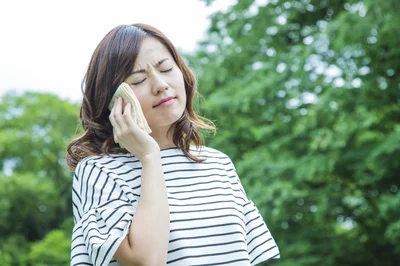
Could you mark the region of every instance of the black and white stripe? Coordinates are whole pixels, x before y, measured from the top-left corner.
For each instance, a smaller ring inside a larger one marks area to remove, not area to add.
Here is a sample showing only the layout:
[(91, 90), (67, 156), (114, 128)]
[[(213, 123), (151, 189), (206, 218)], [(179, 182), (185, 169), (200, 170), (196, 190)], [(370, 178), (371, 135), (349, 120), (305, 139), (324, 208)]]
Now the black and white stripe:
[[(279, 258), (279, 250), (256, 206), (247, 197), (233, 164), (228, 156), (214, 149), (203, 147), (198, 150), (192, 146), (192, 153), (206, 159), (203, 163), (197, 163), (190, 160), (178, 149), (165, 149), (161, 151), (163, 170), (166, 181), (170, 210), (170, 238), (167, 265), (254, 265), (272, 258)], [(127, 234), (140, 197), (141, 171), (141, 163), (136, 157), (129, 154), (118, 154), (116, 155), (92, 156), (81, 161), (75, 171), (72, 190), (74, 219), (75, 225), (72, 236), (71, 265), (119, 266), (113, 258), (114, 253)]]

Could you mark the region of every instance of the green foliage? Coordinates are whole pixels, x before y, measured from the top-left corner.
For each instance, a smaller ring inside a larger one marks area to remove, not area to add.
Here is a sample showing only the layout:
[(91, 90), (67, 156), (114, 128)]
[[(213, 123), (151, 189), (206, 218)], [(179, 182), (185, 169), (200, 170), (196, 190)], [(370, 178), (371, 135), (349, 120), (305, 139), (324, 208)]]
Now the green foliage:
[[(60, 99), (55, 95), (27, 92), (21, 95), (9, 91), (0, 98), (0, 158), (2, 174), (0, 174), (0, 234), (2, 240), (0, 244), (1, 265), (62, 265), (52, 263), (52, 258), (57, 259), (53, 262), (63, 262), (64, 266), (69, 260), (69, 255), (72, 225), (71, 216), (72, 211), (71, 194), (71, 181), (72, 175), (65, 165), (64, 157), (67, 141), (74, 135), (77, 125), (78, 106)], [(63, 234), (57, 231), (51, 232), (56, 228), (62, 228)]]
[(0, 264), (4, 266), (11, 266), (11, 257), (7, 254), (4, 253), (0, 251)]
[(28, 92), (23, 95), (18, 95), (11, 92), (2, 96), (0, 104), (0, 114), (3, 119), (0, 120), (0, 155), (1, 160), (12, 164), (13, 172), (33, 172), (41, 176), (45, 176), (54, 179), (57, 183), (64, 173), (63, 163), (65, 151), (66, 141), (74, 134), (78, 124), (78, 111), (76, 106), (69, 102), (60, 100), (57, 96), (48, 94), (41, 94), (32, 92)]
[(28, 259), (32, 265), (38, 266), (57, 265), (63, 265), (67, 266), (70, 265), (70, 256), (69, 251), (71, 247), (71, 242), (70, 235), (60, 230), (55, 230), (46, 235), (46, 236), (43, 240), (37, 243), (32, 244), (30, 253), (28, 255)]
[[(0, 253), (4, 255), (4, 260), (9, 261), (9, 265), (26, 265), (26, 257), (29, 251), (29, 247), (30, 243), (26, 236), (18, 233), (7, 236), (2, 236), (0, 244)], [(12, 223), (17, 221), (11, 221)]]
[[(47, 178), (40, 177), (30, 174), (15, 174), (9, 177), (0, 174), (0, 193), (2, 196), (0, 203), (0, 235), (7, 236), (19, 233), (23, 235), (29, 240), (39, 239), (45, 235), (47, 231), (57, 225), (58, 215), (58, 211), (64, 203), (59, 200), (60, 196), (58, 191), (53, 181)], [(15, 222), (10, 223), (11, 220)]]
[(399, 17), (396, 12), (400, 7), (398, 1), (264, 1), (243, 0), (238, 2), (227, 11), (214, 14), (207, 38), (202, 44), (198, 52), (189, 59), (195, 68), (199, 82), (199, 90), (207, 100), (202, 109), (218, 126), (217, 136), (206, 141), (231, 155), (250, 197), (255, 201), (266, 220), (281, 249), (282, 259), (269, 263), (276, 265), (399, 265), (399, 223), (400, 211), (398, 174), (400, 153), (399, 117), (400, 113), (400, 83), (399, 38)]

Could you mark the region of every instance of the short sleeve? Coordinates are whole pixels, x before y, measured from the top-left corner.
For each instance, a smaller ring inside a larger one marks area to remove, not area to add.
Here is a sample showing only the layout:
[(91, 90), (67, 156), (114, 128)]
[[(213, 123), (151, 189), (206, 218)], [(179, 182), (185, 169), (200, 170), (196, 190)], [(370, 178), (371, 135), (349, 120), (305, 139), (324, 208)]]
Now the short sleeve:
[(235, 174), (236, 181), (242, 194), (241, 196), (245, 199), (245, 203), (243, 205), (243, 212), (245, 220), (246, 240), (247, 244), (247, 248), (251, 265), (256, 265), (264, 261), (271, 259), (275, 259), (280, 258), (280, 254), (279, 249), (264, 220), (258, 209), (251, 199), (247, 197), (245, 190), (239, 177), (236, 172), (236, 169), (232, 161), (230, 161), (230, 166), (233, 170)]
[(245, 221), (247, 245), (250, 260), (252, 265), (255, 265), (261, 262), (266, 260), (280, 258), (280, 255), (278, 247), (267, 226), (257, 208), (250, 199), (244, 206)]
[(79, 165), (76, 170), (73, 185), (74, 191), (76, 195), (73, 194), (75, 225), (73, 233), (73, 239), (71, 255), (71, 265), (80, 265), (80, 263), (90, 263), (95, 266), (104, 266), (109, 265), (117, 249), (127, 234), (136, 208), (137, 200), (133, 197), (129, 187), (121, 177), (110, 171), (111, 167), (104, 167), (100, 161), (90, 160)]

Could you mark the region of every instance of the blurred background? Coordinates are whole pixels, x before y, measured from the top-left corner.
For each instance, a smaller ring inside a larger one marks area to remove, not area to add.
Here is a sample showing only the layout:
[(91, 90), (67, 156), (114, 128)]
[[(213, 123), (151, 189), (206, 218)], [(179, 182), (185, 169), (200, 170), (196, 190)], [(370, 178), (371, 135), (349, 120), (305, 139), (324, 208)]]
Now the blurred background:
[[(199, 90), (203, 97), (199, 103), (200, 113), (217, 123), (217, 136), (206, 138), (206, 144), (229, 154), (235, 164), (249, 197), (255, 202), (279, 245), (282, 258), (262, 265), (293, 266), (311, 266), (364, 265), (378, 266), (400, 265), (400, 15), (400, 1), (396, 0), (253, 0), (190, 0), (186, 1), (151, 1), (151, 6), (144, 6), (143, 1), (129, 1), (128, 15), (118, 13), (118, 1), (102, 9), (101, 1), (72, 6), (71, 2), (41, 1), (14, 1), (12, 7), (2, 3), (1, 15), (10, 17), (9, 24), (2, 20), (0, 108), (0, 266), (27, 265), (31, 266), (54, 265), (69, 265), (72, 226), (71, 186), (72, 174), (64, 162), (66, 145), (79, 131), (80, 82), (95, 46), (106, 33), (118, 24), (144, 22), (154, 25), (164, 31), (178, 47), (197, 76)], [(42, 83), (33, 83), (38, 74)], [(39, 13), (47, 8), (55, 12)], [(115, 19), (107, 13), (120, 14)], [(54, 43), (45, 41), (49, 35)]]

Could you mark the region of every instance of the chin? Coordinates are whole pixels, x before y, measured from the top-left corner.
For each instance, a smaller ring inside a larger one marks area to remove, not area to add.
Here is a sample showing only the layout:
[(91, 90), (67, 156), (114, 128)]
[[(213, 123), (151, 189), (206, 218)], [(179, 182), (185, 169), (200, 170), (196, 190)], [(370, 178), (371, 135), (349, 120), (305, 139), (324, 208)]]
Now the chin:
[(152, 129), (154, 128), (161, 127), (168, 127), (172, 125), (176, 122), (182, 117), (183, 113), (183, 112), (180, 114), (178, 114), (169, 116), (165, 116), (161, 117), (155, 121), (151, 121), (153, 122), (150, 124), (149, 124)]

